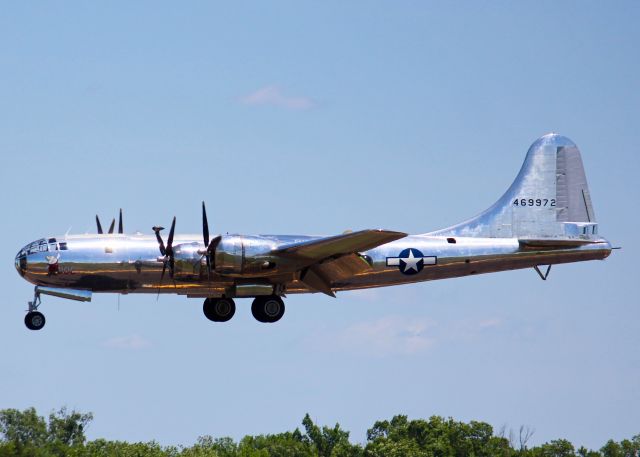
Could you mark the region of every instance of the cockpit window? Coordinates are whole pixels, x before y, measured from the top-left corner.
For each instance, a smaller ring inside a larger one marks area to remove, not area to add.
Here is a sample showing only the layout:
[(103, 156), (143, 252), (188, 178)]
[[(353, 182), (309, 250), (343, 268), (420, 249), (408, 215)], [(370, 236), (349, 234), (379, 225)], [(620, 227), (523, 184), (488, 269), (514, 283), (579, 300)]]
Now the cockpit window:
[(53, 244), (57, 243), (56, 242), (56, 239), (54, 238), (49, 238), (48, 241), (48, 243)]
[(49, 248), (46, 239), (41, 239), (34, 242), (24, 247), (21, 253), (24, 252), (24, 254), (34, 254), (40, 252), (48, 252)]
[(59, 249), (62, 250), (68, 250), (67, 242), (60, 242), (59, 245)]

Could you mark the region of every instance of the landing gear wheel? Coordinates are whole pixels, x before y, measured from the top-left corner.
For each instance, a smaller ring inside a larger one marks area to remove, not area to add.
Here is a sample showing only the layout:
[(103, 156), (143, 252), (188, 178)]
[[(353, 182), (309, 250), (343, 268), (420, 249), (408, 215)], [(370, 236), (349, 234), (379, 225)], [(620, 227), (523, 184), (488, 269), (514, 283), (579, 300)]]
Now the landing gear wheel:
[(230, 298), (206, 298), (203, 304), (203, 312), (208, 319), (215, 322), (225, 322), (229, 320), (234, 316), (236, 308), (234, 301)]
[(254, 318), (260, 322), (267, 323), (273, 323), (281, 319), (285, 311), (285, 306), (283, 300), (278, 296), (272, 295), (274, 296), (260, 296), (255, 298), (252, 304), (251, 310)]
[(39, 330), (43, 328), (46, 322), (45, 318), (43, 314), (37, 311), (31, 311), (26, 314), (24, 319), (26, 327), (30, 330)]

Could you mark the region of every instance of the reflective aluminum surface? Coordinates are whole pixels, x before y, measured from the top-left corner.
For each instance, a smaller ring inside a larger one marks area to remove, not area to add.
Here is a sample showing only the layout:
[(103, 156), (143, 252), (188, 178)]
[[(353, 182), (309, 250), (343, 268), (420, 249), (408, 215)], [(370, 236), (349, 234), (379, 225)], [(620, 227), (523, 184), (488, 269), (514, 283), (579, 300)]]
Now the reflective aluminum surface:
[[(325, 238), (320, 237), (281, 235), (223, 235), (211, 259), (212, 271), (207, 272), (205, 255), (206, 249), (201, 235), (176, 235), (173, 244), (175, 262), (174, 275), (161, 278), (164, 257), (160, 254), (157, 239), (152, 235), (101, 234), (43, 238), (28, 244), (16, 255), (15, 266), (18, 273), (31, 283), (44, 287), (96, 292), (139, 293), (177, 293), (195, 297), (216, 296), (247, 296), (321, 291), (330, 295), (335, 291), (386, 286), (548, 265), (607, 258), (611, 251), (611, 244), (600, 237), (579, 151), (573, 142), (562, 136), (551, 134), (538, 139), (530, 148), (520, 172), (507, 192), (490, 208), (472, 219), (448, 228), (421, 235), (387, 238), (396, 240), (363, 252), (336, 251), (325, 258), (295, 257), (296, 246)], [(351, 235), (332, 237), (337, 243), (327, 243), (324, 249), (340, 249)], [(380, 236), (393, 236), (393, 232), (383, 232)]]
[[(142, 293), (147, 292), (175, 293), (201, 296), (226, 294), (233, 297), (232, 287), (245, 275), (238, 275), (242, 270), (243, 255), (241, 245), (233, 256), (226, 252), (226, 258), (234, 268), (230, 276), (220, 275), (215, 269), (209, 282), (204, 261), (198, 251), (205, 248), (197, 235), (177, 237), (175, 244), (176, 256), (176, 273), (172, 281), (168, 276), (160, 283), (162, 264), (158, 259), (159, 254), (156, 241), (152, 236), (97, 235), (95, 236), (67, 236), (68, 251), (36, 252), (27, 255), (24, 277), (33, 284), (52, 287), (73, 288), (98, 292)], [(479, 238), (414, 235), (363, 253), (370, 260), (371, 268), (332, 285), (335, 290), (345, 290), (394, 285), (545, 265), (606, 258), (611, 253), (611, 246), (605, 239), (597, 239), (590, 243), (575, 247), (531, 250), (520, 245), (516, 238)], [(297, 280), (298, 274), (295, 268), (268, 255), (274, 245), (274, 237), (252, 237), (250, 248), (254, 257), (245, 257), (244, 262), (249, 265), (264, 265), (267, 261), (275, 265), (270, 268), (258, 269), (256, 274), (248, 274), (257, 279), (255, 284), (264, 284), (264, 278), (273, 284), (282, 284), (287, 293), (308, 292), (308, 288)], [(437, 264), (424, 266), (419, 273), (409, 276), (403, 274), (397, 266), (387, 266), (387, 258), (398, 258), (405, 249), (419, 250), (424, 256), (437, 258)], [(284, 237), (279, 243), (286, 244), (290, 240)], [(52, 256), (58, 264), (52, 269)]]

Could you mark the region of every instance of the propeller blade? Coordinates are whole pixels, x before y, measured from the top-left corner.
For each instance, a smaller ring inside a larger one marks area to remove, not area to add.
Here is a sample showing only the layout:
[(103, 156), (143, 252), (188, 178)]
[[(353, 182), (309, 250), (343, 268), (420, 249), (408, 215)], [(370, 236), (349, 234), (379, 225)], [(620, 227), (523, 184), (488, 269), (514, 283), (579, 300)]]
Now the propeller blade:
[(208, 246), (207, 245), (206, 259), (208, 275), (210, 278), (211, 270), (215, 268), (215, 251), (221, 240), (222, 236), (218, 235), (212, 239)]
[(222, 237), (223, 236), (219, 235), (213, 238), (208, 246), (207, 251), (208, 255), (212, 256), (213, 257), (215, 253), (215, 251), (217, 247), (221, 241)]
[(96, 215), (96, 220), (97, 230), (98, 234), (103, 234), (103, 230), (99, 219), (98, 215)]
[(162, 284), (166, 270), (167, 266), (167, 261), (166, 259), (163, 263), (163, 267), (160, 280), (160, 284)]
[(176, 221), (176, 217), (174, 216), (170, 230), (168, 239), (167, 244), (165, 249), (167, 253), (167, 254), (171, 259), (173, 256), (173, 251), (172, 247), (174, 235)]
[(115, 226), (115, 218), (113, 218), (111, 223), (110, 226), (108, 233), (110, 234), (114, 234), (113, 233)]
[(123, 234), (123, 223), (122, 214), (122, 210), (120, 207), (119, 216), (118, 233), (121, 234)]
[(174, 256), (170, 256), (168, 261), (170, 277), (173, 279), (174, 275), (175, 261), (173, 257)]
[(166, 251), (164, 243), (161, 236), (159, 232), (165, 229), (163, 228), (165, 227), (155, 226), (152, 229), (155, 233), (159, 246), (160, 252), (163, 256), (166, 255)]
[(203, 230), (203, 235), (204, 245), (206, 248), (209, 244), (209, 230), (206, 212), (205, 203), (203, 200), (202, 204), (202, 208)]

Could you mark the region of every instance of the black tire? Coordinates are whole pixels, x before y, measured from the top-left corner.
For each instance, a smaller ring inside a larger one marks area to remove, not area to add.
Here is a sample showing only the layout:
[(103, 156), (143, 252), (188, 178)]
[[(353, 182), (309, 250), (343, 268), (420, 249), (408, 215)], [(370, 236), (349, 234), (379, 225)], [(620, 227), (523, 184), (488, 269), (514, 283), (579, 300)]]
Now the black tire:
[(24, 320), (25, 324), (29, 330), (33, 330), (35, 331), (40, 330), (45, 326), (46, 320), (43, 314), (37, 311), (33, 311), (27, 313)]
[(230, 320), (234, 316), (236, 308), (235, 303), (231, 298), (222, 297), (224, 298), (206, 298), (203, 304), (203, 312), (208, 319), (215, 322), (225, 322)]
[(265, 298), (259, 296), (254, 299), (251, 306), (251, 311), (254, 318), (258, 321), (263, 323), (267, 322), (265, 317), (262, 312), (263, 308), (263, 302)]
[(252, 313), (255, 319), (264, 323), (274, 323), (281, 319), (285, 311), (285, 306), (283, 300), (278, 296), (272, 295), (274, 296), (265, 296), (257, 297), (252, 304)]

